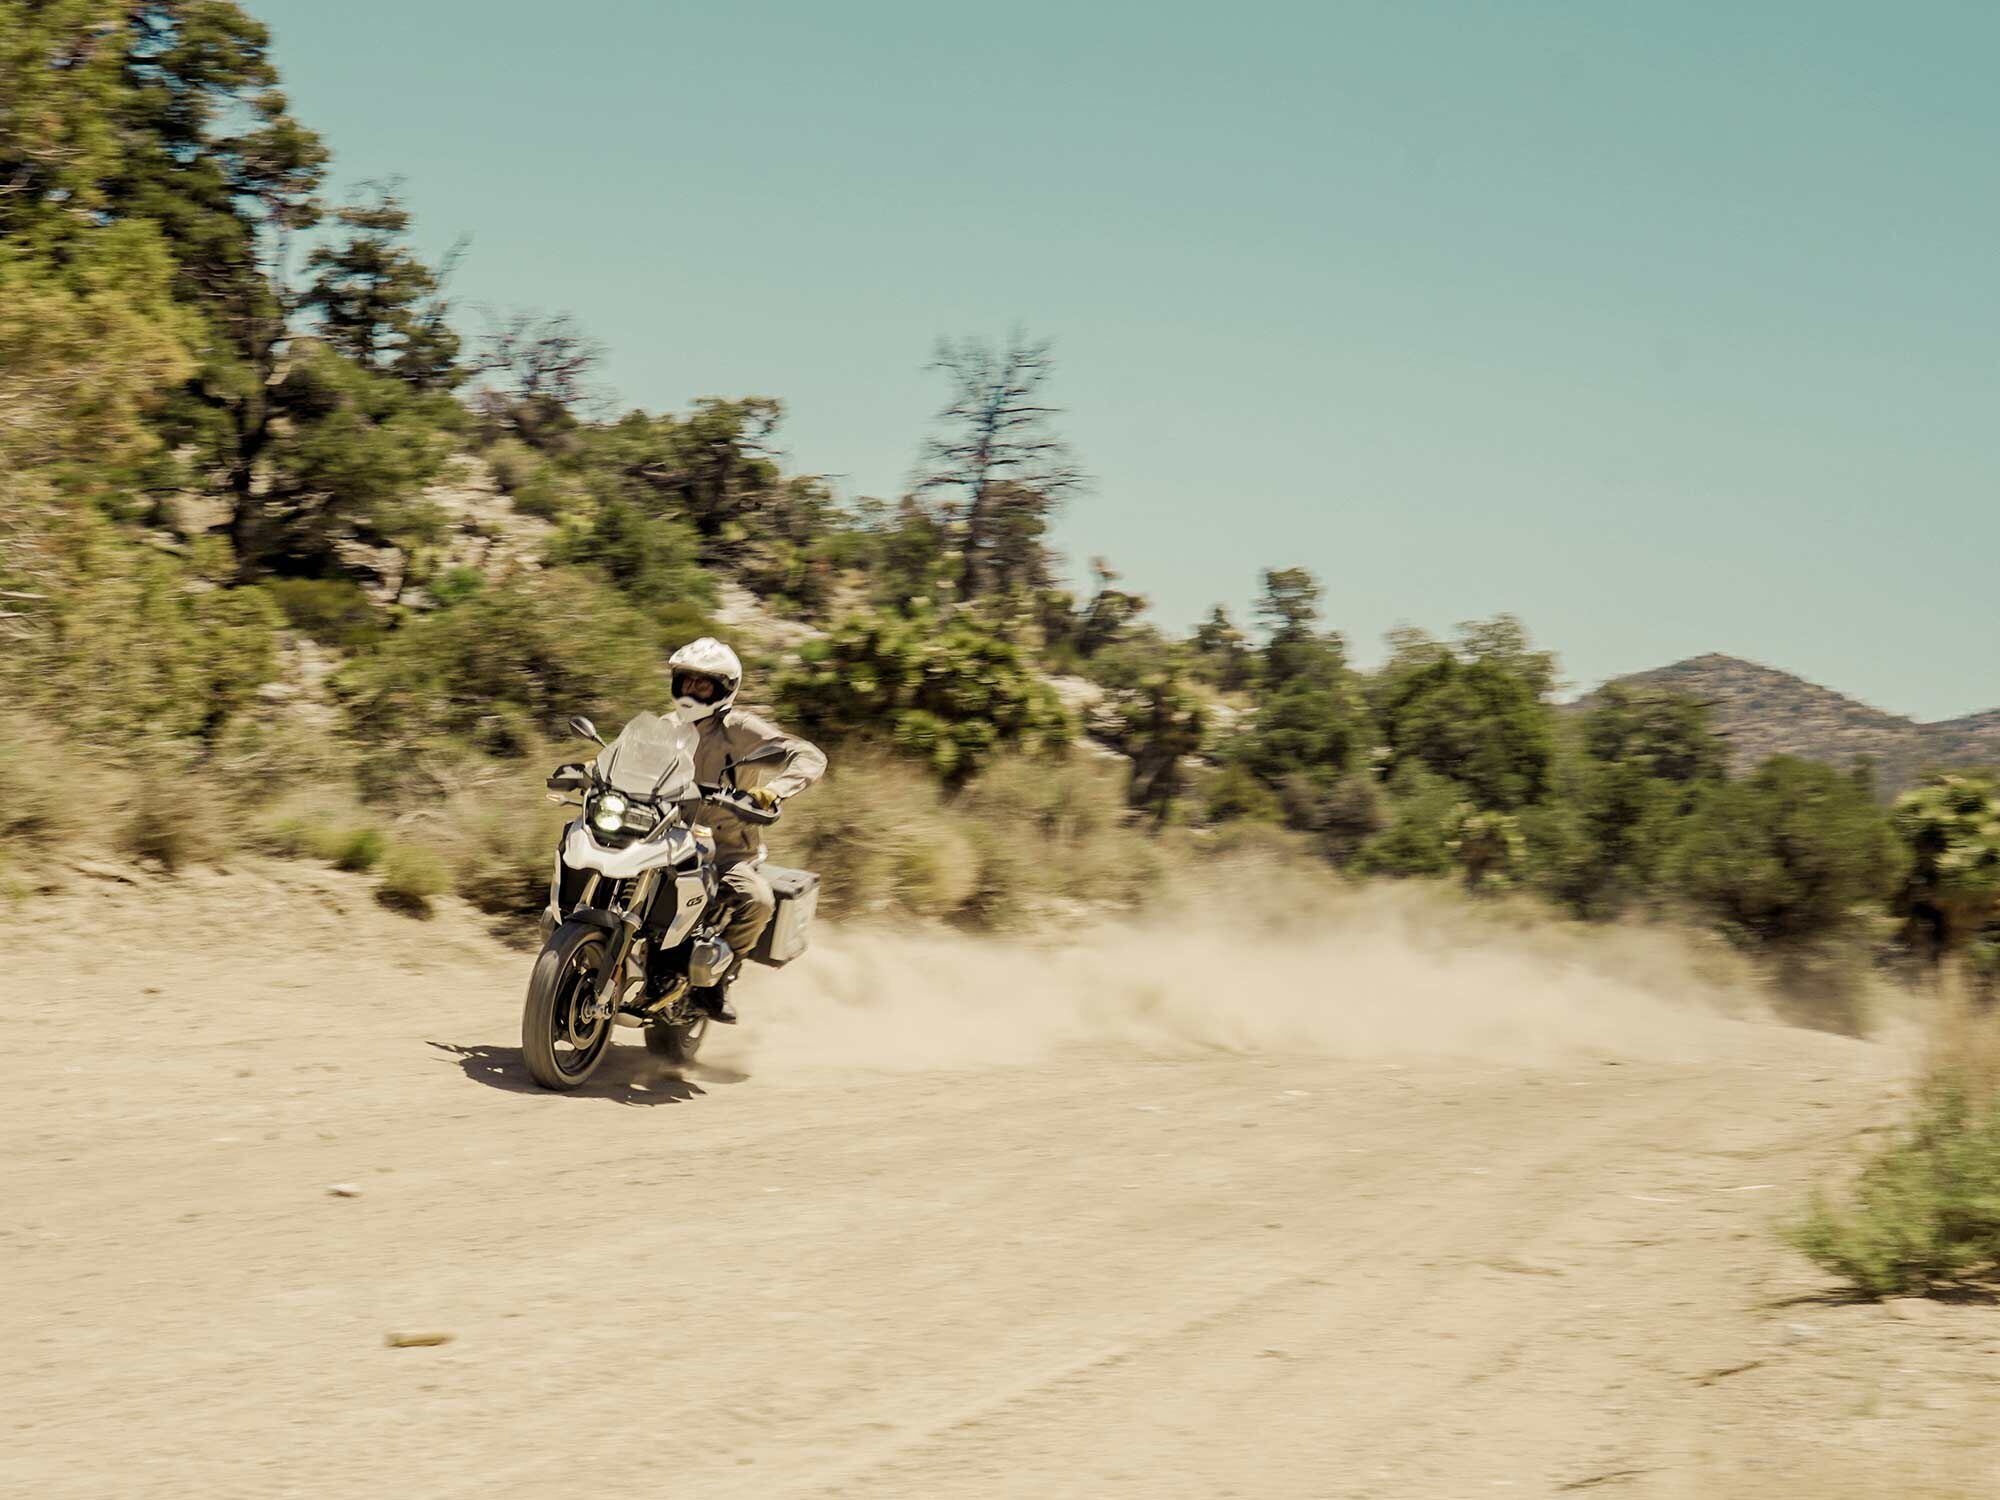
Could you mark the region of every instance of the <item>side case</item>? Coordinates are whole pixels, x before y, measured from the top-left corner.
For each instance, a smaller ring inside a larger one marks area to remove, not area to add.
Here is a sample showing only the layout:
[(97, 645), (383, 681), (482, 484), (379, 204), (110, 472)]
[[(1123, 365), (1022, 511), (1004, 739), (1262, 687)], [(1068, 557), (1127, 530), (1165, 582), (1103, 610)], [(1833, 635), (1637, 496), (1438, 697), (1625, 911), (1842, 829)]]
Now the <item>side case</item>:
[(808, 945), (808, 932), (816, 910), (821, 878), (813, 872), (766, 863), (760, 867), (776, 898), (775, 914), (749, 956), (752, 961), (780, 968), (804, 952)]

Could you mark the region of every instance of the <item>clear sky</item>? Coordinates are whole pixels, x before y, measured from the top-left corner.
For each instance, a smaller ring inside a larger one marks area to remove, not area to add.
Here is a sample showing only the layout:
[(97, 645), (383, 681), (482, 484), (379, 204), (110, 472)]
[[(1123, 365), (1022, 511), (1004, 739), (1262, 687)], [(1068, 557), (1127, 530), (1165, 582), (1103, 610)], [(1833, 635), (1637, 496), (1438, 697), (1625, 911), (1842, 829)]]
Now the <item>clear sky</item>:
[(1516, 611), (1580, 685), (1711, 649), (1762, 660), (1920, 718), (2000, 705), (2000, 8), (1986, 0), (1324, 0), (1317, 4), (898, 0), (704, 0), (249, 0), (270, 24), (297, 111), (331, 141), (340, 185), (399, 173), (428, 246), (472, 239), (455, 287), (465, 303), (568, 309), (611, 347), (607, 378), (622, 404), (671, 409), (704, 394), (781, 396), (791, 459), (855, 493), (898, 494), (943, 387), (923, 366), (937, 335), (1028, 330), (1055, 339), (1064, 427), (1097, 482), (1063, 517), (1058, 540), (1078, 559), (1103, 552), (1175, 628), (1222, 601), (1241, 612), (1264, 565), (1308, 565), (1328, 586), (1328, 615), (1367, 663), (1386, 628)]

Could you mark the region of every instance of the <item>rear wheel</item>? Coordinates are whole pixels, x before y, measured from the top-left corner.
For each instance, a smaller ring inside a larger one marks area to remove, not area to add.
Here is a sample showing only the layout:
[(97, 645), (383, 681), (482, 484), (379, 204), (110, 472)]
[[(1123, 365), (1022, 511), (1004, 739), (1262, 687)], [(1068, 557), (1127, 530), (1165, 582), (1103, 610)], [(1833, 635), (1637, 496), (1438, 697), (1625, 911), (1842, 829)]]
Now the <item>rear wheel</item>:
[(523, 1059), (533, 1080), (548, 1090), (569, 1090), (580, 1086), (594, 1073), (609, 1049), (614, 1025), (609, 1017), (586, 1020), (607, 938), (602, 929), (580, 923), (565, 923), (556, 930), (539, 956), (530, 979), (523, 1018)]
[(687, 1063), (693, 1061), (707, 1032), (710, 1019), (697, 1014), (684, 1023), (654, 1022), (645, 1027), (645, 1045), (652, 1054), (670, 1063)]

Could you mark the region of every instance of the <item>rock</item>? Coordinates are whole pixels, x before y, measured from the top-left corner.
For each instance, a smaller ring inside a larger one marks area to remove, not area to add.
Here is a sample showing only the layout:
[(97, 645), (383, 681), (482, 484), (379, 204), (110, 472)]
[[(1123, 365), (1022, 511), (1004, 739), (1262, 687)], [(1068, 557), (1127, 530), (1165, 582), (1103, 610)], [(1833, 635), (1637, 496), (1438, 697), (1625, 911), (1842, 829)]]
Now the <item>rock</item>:
[(356, 1185), (349, 1183), (337, 1183), (328, 1186), (326, 1192), (331, 1196), (346, 1198), (355, 1198), (361, 1196), (361, 1189)]
[(455, 1335), (447, 1332), (433, 1332), (401, 1333), (391, 1332), (385, 1335), (385, 1346), (392, 1348), (436, 1347), (451, 1342), (455, 1339)]

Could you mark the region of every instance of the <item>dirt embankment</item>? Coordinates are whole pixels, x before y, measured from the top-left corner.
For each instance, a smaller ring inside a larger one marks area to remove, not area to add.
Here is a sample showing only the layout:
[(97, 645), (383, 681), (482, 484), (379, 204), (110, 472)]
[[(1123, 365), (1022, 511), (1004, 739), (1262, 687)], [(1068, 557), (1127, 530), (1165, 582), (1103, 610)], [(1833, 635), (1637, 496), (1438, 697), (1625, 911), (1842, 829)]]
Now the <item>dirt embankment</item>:
[(1598, 1491), (1638, 1496), (1968, 1496), (2000, 1492), (1993, 1423), (2000, 1315), (1986, 1306), (1845, 1306), (1766, 1230), (1860, 1131), (1894, 1116), (1901, 1069), (1894, 1049), (1768, 1025), (1669, 949), (1491, 929), (1454, 936), (1408, 904), (1358, 902), (1307, 933), (1260, 945), (1186, 924), (1090, 935), (1064, 950), (849, 934), (744, 992), (747, 1023), (681, 1076), (627, 1044), (580, 1097), (534, 1093), (514, 1051), (526, 960), (455, 909), (423, 925), (378, 910), (360, 881), (276, 866), (136, 888), (97, 883), (0, 918), (10, 1083), (0, 1115), (6, 1424), (0, 1490), (49, 1496), (555, 1496), (640, 1488), (710, 1496), (1453, 1497)]

